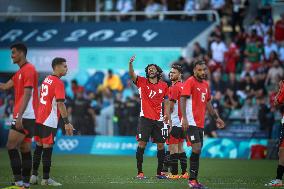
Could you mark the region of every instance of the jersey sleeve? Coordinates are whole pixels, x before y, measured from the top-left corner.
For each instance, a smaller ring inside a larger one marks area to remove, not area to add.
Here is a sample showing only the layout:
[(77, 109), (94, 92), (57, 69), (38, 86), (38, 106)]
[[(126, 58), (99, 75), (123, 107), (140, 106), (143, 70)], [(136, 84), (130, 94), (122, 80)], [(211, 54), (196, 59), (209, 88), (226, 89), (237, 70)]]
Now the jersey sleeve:
[(184, 84), (182, 92), (181, 91), (181, 96), (191, 96), (192, 94), (192, 90), (193, 82), (191, 80), (187, 80)]
[(139, 76), (138, 75), (135, 83), (134, 83), (138, 88), (144, 85), (146, 80), (146, 78)]
[(207, 101), (208, 103), (211, 99), (211, 91), (208, 85), (207, 91), (208, 90), (207, 97)]
[(14, 74), (11, 78), (11, 79), (15, 84), (15, 75), (17, 74)]
[(168, 88), (167, 83), (165, 87), (164, 97), (166, 100), (169, 96), (169, 86)]
[(65, 90), (64, 83), (62, 82), (57, 82), (55, 88), (55, 95), (56, 101), (64, 101), (65, 99)]
[(276, 99), (279, 104), (283, 104), (284, 102), (284, 89), (283, 84), (279, 91), (276, 97)]
[(24, 86), (22, 87), (26, 88), (30, 88), (31, 86), (31, 89), (34, 85), (35, 76), (36, 72), (33, 70), (25, 70), (24, 75), (24, 79), (23, 77), (24, 81)]

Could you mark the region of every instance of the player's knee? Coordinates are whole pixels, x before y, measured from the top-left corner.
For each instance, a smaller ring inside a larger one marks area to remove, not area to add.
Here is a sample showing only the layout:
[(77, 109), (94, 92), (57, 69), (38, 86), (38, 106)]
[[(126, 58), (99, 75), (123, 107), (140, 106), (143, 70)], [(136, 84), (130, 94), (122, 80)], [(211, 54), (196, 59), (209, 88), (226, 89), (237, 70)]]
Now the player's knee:
[(9, 150), (17, 148), (17, 142), (15, 141), (8, 140), (6, 144), (6, 148)]
[(278, 153), (279, 159), (279, 164), (284, 166), (284, 149), (282, 148), (283, 149), (280, 148)]
[(178, 153), (183, 153), (184, 151), (184, 150), (183, 146), (178, 146)]
[(194, 146), (193, 144), (192, 148), (192, 152), (194, 152), (196, 154), (200, 154), (201, 152), (201, 145), (198, 145)]
[(147, 143), (143, 141), (139, 141), (138, 144), (139, 147), (141, 148), (145, 148)]
[(24, 153), (32, 151), (31, 150), (31, 143), (29, 143), (25, 142), (21, 144), (20, 147), (20, 151)]
[(52, 148), (53, 146), (53, 144), (42, 144), (43, 146), (43, 148)]
[(36, 145), (39, 146), (43, 146), (43, 144), (39, 142), (36, 142)]
[(158, 151), (159, 150), (163, 150), (164, 148), (164, 144), (162, 143), (158, 143), (157, 146)]
[(173, 144), (171, 148), (171, 152), (174, 153), (178, 153), (178, 145), (177, 144)]

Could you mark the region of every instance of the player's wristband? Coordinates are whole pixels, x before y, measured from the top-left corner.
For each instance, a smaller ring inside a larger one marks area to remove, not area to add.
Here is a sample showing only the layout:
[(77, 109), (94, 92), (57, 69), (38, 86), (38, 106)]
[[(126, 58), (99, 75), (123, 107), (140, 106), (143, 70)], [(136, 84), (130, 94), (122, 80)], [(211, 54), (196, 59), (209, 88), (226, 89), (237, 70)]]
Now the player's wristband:
[(64, 124), (69, 124), (70, 123), (67, 117), (63, 118), (62, 117)]

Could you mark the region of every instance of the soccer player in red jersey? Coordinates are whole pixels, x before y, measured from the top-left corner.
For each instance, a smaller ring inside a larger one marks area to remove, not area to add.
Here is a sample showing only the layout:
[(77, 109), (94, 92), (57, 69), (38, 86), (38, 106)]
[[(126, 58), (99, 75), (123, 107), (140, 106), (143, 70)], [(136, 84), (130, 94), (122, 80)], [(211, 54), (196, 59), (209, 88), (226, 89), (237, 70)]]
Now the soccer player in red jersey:
[[(188, 178), (188, 174), (186, 170), (187, 168), (187, 158), (183, 146), (185, 136), (182, 128), (181, 121), (180, 97), (183, 88), (182, 79), (181, 81), (182, 73), (182, 69), (180, 65), (176, 64), (174, 64), (171, 68), (169, 75), (169, 77), (172, 83), (171, 87), (169, 87), (169, 97), (170, 103), (169, 108), (170, 108), (169, 112), (171, 113), (170, 119), (170, 131), (169, 144), (170, 154), (171, 170), (171, 174), (169, 177), (170, 179), (187, 178)], [(179, 159), (182, 171), (181, 177), (178, 173), (178, 161)]]
[[(73, 135), (73, 128), (72, 124), (68, 120), (68, 114), (64, 103), (65, 99), (65, 89), (63, 81), (59, 78), (66, 75), (68, 69), (65, 58), (54, 58), (52, 62), (53, 74), (46, 77), (41, 85), (40, 93), (40, 97), (38, 111), (38, 116), (36, 120), (37, 126), (36, 124), (35, 135), (34, 139), (37, 143), (37, 146), (42, 146), (42, 153), (43, 175), (41, 185), (61, 186), (61, 184), (53, 180), (49, 177), (53, 147), (57, 130), (58, 122), (60, 115), (61, 115), (65, 125), (66, 134), (70, 136)], [(33, 172), (37, 172), (39, 165), (39, 160), (35, 166), (34, 162)], [(35, 174), (31, 178), (32, 183), (36, 183), (37, 179)], [(35, 151), (34, 157), (42, 155), (40, 153)]]
[[(7, 90), (14, 87), (15, 99), (15, 103), (13, 113), (13, 119), (11, 127), (8, 137), (7, 146), (9, 156), (12, 170), (14, 177), (16, 186), (24, 186), (25, 188), (29, 188), (29, 179), (32, 166), (31, 145), (33, 134), (34, 134), (35, 120), (37, 116), (38, 96), (38, 74), (34, 66), (26, 60), (27, 51), (27, 47), (22, 43), (18, 43), (10, 46), (11, 52), (11, 56), (13, 63), (18, 65), (20, 69), (16, 72), (12, 78), (6, 83), (0, 83), (0, 90)], [(21, 158), (18, 150), (19, 146), (21, 153)]]
[[(136, 56), (133, 56), (129, 62), (129, 73), (132, 80), (138, 88), (141, 100), (141, 107), (139, 124), (137, 130), (137, 135), (138, 145), (136, 154), (138, 174), (137, 177), (139, 179), (144, 179), (145, 177), (142, 168), (144, 151), (147, 143), (150, 137), (152, 138), (154, 143), (157, 143), (157, 155), (158, 161), (157, 174), (157, 178), (162, 179), (168, 178), (161, 174), (163, 166), (163, 162), (165, 153), (164, 148), (165, 138), (163, 135), (163, 128), (162, 103), (164, 102), (166, 107), (168, 104), (167, 96), (168, 94), (168, 87), (166, 83), (161, 80), (162, 71), (160, 67), (154, 64), (148, 65), (145, 69), (146, 77), (137, 76), (134, 71), (132, 64)], [(165, 112), (164, 121), (166, 122), (168, 121), (169, 113)]]
[[(267, 184), (264, 186), (269, 186), (276, 187), (283, 186), (282, 180), (284, 171), (284, 132), (284, 113), (282, 112), (283, 116), (282, 114), (281, 124), (282, 124), (280, 137), (279, 140), (279, 149), (278, 153), (279, 159), (278, 163), (276, 179), (275, 179), (271, 181)], [(275, 97), (274, 101), (274, 105), (277, 107), (283, 106), (284, 104), (284, 82), (283, 80), (279, 82), (279, 89), (277, 94)]]
[(191, 141), (192, 147), (192, 152), (190, 158), (190, 175), (189, 179), (188, 184), (190, 188), (204, 188), (204, 186), (197, 181), (198, 174), (199, 168), (199, 161), (202, 147), (203, 143), (204, 127), (205, 114), (207, 109), (209, 113), (215, 120), (218, 128), (223, 128), (225, 124), (224, 123), (212, 106), (211, 101), (211, 96), (209, 86), (207, 82), (205, 81), (206, 77), (207, 67), (203, 60), (198, 60), (193, 63), (193, 68), (194, 76), (187, 79), (184, 83), (183, 89), (181, 95), (182, 124), (183, 128), (187, 131), (187, 140)]

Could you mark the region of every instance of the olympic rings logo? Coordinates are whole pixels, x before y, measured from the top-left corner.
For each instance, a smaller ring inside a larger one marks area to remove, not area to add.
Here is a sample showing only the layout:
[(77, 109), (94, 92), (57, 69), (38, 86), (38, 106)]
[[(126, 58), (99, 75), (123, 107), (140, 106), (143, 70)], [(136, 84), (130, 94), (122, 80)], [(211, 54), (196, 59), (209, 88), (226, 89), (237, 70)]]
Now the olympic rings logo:
[(67, 150), (65, 151), (70, 151), (74, 149), (79, 145), (79, 141), (76, 139), (61, 139), (57, 142), (57, 146), (58, 146), (60, 150), (64, 151)]

